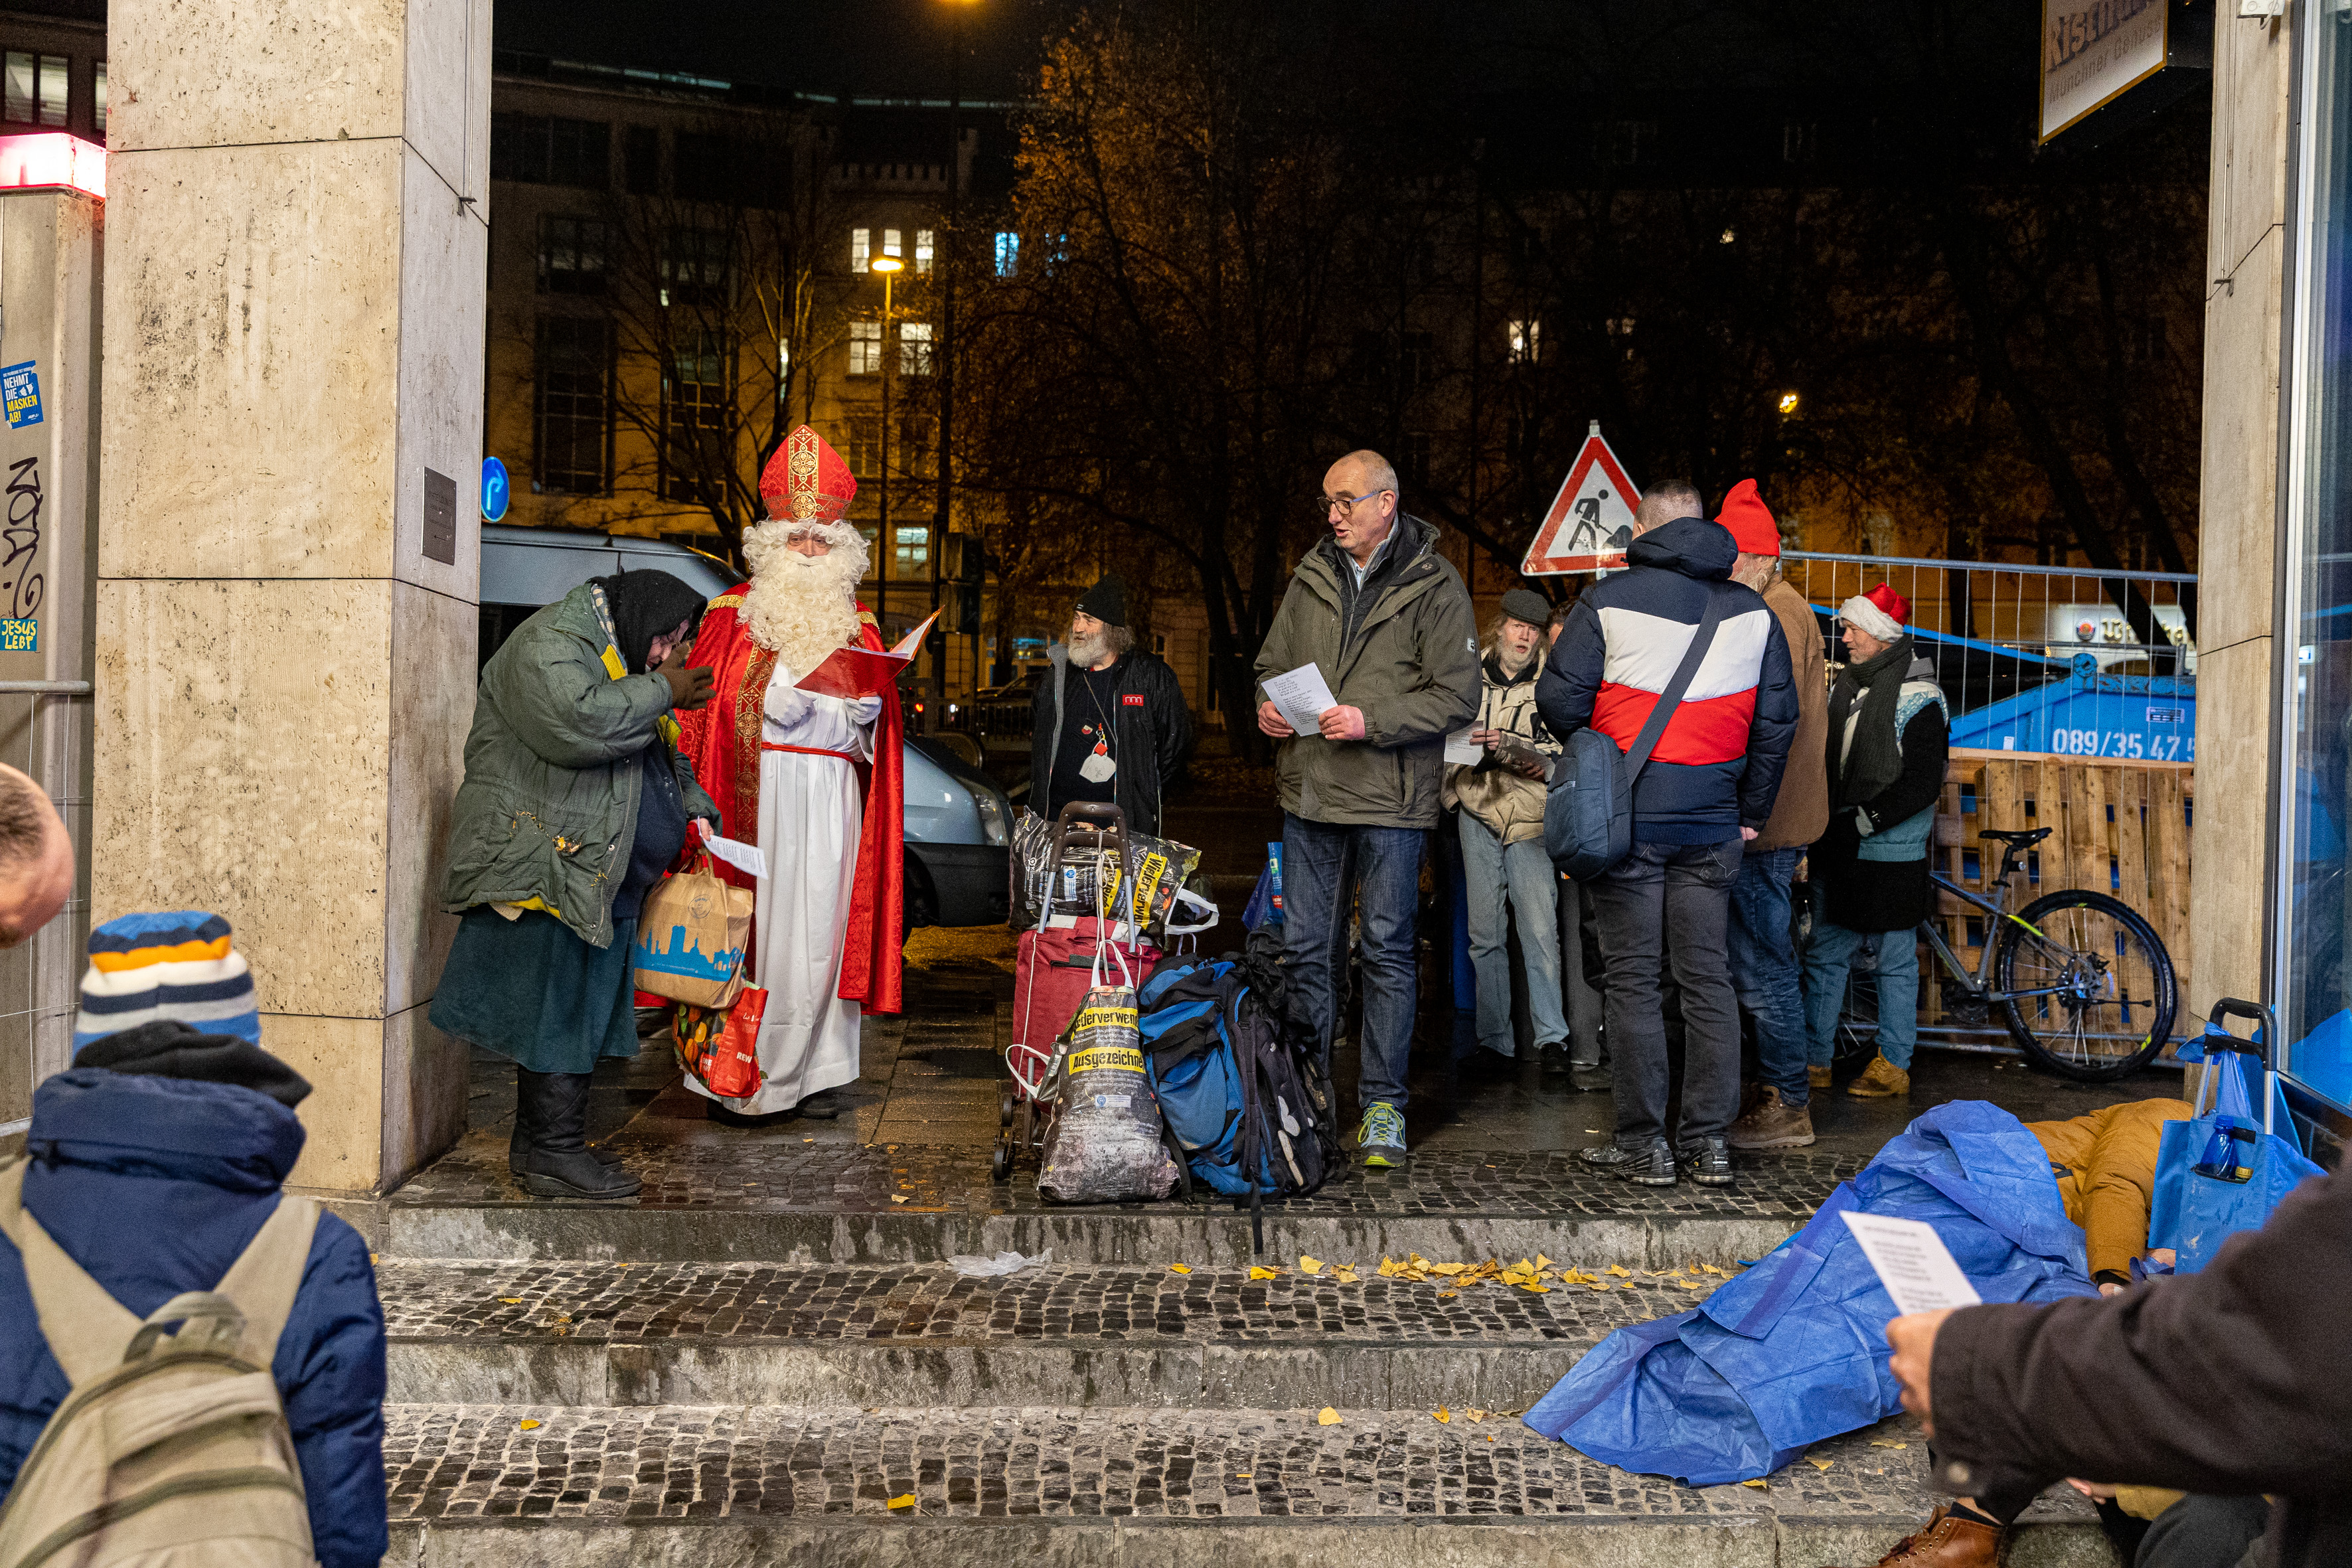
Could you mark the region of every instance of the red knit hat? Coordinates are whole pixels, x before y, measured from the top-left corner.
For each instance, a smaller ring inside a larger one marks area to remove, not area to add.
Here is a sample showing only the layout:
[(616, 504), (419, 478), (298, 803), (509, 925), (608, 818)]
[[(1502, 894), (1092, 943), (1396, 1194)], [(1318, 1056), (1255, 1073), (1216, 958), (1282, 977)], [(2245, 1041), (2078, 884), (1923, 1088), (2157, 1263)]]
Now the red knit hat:
[(845, 517), (857, 488), (847, 464), (813, 428), (803, 426), (793, 429), (772, 457), (761, 474), (760, 489), (772, 517), (797, 521), (837, 522)]
[(1756, 482), (1749, 478), (1736, 484), (1724, 499), (1717, 521), (1733, 534), (1738, 549), (1745, 554), (1777, 557), (1781, 553), (1780, 536), (1774, 518), (1759, 495)]

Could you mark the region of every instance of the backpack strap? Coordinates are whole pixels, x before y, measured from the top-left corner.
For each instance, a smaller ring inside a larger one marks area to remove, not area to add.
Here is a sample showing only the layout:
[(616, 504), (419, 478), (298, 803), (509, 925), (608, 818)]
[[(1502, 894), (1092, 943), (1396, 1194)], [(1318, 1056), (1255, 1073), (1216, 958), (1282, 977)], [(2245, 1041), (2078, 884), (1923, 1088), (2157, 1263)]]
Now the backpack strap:
[(305, 1273), (320, 1210), (315, 1199), (281, 1194), (278, 1205), (214, 1289), (236, 1305), (246, 1320), (242, 1358), (265, 1370), (273, 1364), (277, 1345)]
[(141, 1326), (141, 1321), (120, 1304), (62, 1249), (22, 1205), (22, 1186), (26, 1163), (21, 1158), (0, 1172), (0, 1231), (17, 1247), (43, 1335), (71, 1384), (78, 1387), (121, 1366), (126, 1349)]
[(1631, 790), (1704, 660), (1727, 609), (1728, 594), (1709, 584), (1707, 602), (1683, 659), (1624, 758), (1626, 790)]

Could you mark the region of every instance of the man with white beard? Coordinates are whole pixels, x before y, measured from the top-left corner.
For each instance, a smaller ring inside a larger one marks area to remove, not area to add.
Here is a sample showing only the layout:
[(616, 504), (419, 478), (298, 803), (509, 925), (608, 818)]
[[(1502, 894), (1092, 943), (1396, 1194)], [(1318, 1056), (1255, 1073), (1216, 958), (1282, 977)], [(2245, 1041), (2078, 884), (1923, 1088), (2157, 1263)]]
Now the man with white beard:
[(1193, 744), (1190, 715), (1177, 676), (1163, 660), (1138, 646), (1127, 620), (1123, 581), (1110, 575), (1079, 597), (1065, 645), (1050, 650), (1050, 668), (1033, 698), (1032, 806), (1051, 819), (1072, 801), (1116, 803), (1129, 829), (1153, 837), (1163, 834), (1162, 795), (1178, 778)]
[[(758, 881), (751, 978), (769, 993), (757, 1050), (764, 1083), (751, 1097), (721, 1101), (689, 1076), (688, 1087), (712, 1100), (711, 1119), (739, 1124), (787, 1113), (832, 1118), (840, 1106), (826, 1091), (856, 1079), (861, 1014), (899, 1011), (903, 892), (901, 729), (896, 688), (855, 701), (798, 690), (794, 684), (842, 647), (883, 647), (873, 616), (855, 601), (869, 556), (863, 534), (845, 518), (856, 486), (845, 463), (813, 429), (802, 426), (785, 438), (761, 478), (770, 520), (746, 531), (742, 546), (751, 584), (710, 602), (689, 661), (715, 671), (715, 699), (682, 721), (683, 746), (721, 813), (725, 836), (759, 844), (768, 870)], [(722, 866), (719, 873), (740, 885), (749, 879)]]

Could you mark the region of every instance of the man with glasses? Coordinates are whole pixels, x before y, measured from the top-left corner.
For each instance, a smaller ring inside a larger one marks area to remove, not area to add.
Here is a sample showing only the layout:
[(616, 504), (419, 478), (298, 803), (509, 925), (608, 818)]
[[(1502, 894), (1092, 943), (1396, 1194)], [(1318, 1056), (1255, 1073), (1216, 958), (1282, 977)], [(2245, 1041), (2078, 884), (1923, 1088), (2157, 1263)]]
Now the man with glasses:
[(1414, 925), (1425, 835), (1439, 820), (1444, 738), (1477, 715), (1483, 685), (1473, 607), (1460, 575), (1438, 551), (1439, 530), (1402, 511), (1392, 467), (1376, 453), (1358, 450), (1331, 466), (1315, 506), (1330, 533), (1301, 560), (1255, 663), (1260, 682), (1314, 664), (1335, 698), (1313, 733), (1298, 734), (1261, 691), (1260, 731), (1278, 741), (1278, 785), (1285, 818), (1283, 879), (1293, 1019), (1315, 1037), (1328, 1067), (1351, 914), (1360, 918), (1363, 1004), (1360, 1047), (1360, 1148), (1366, 1165), (1389, 1166), (1403, 1155), (1407, 1068), (1415, 1012)]

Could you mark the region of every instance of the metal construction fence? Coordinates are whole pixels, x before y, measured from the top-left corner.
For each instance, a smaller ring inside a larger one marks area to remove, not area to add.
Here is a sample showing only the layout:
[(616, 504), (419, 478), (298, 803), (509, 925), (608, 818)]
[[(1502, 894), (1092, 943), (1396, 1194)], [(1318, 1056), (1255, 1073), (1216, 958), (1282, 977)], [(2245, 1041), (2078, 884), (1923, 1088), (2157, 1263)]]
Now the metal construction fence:
[[(1831, 667), (1842, 658), (1833, 620), (1839, 605), (1885, 582), (1910, 603), (1909, 623), (1951, 706), (1951, 756), (1931, 855), (1935, 873), (1978, 894), (1996, 892), (2002, 847), (1980, 839), (1980, 830), (2053, 830), (2016, 874), (2018, 904), (2062, 889), (2087, 889), (2121, 900), (2152, 925), (2167, 948), (2186, 1005), (2194, 785), (2196, 577), (1885, 557), (1790, 553), (1784, 574), (1821, 617)], [(2013, 1049), (1999, 1021), (1957, 1002), (1930, 950), (1923, 950), (1919, 1012), (1922, 1042), (1973, 1049)], [(1973, 970), (1989, 937), (1983, 911), (1946, 893), (1936, 921), (1954, 956)], [(1864, 1049), (1875, 1006), (1867, 970), (1850, 984), (1845, 1046)], [(2176, 1037), (2194, 1022), (2176, 1015)]]

